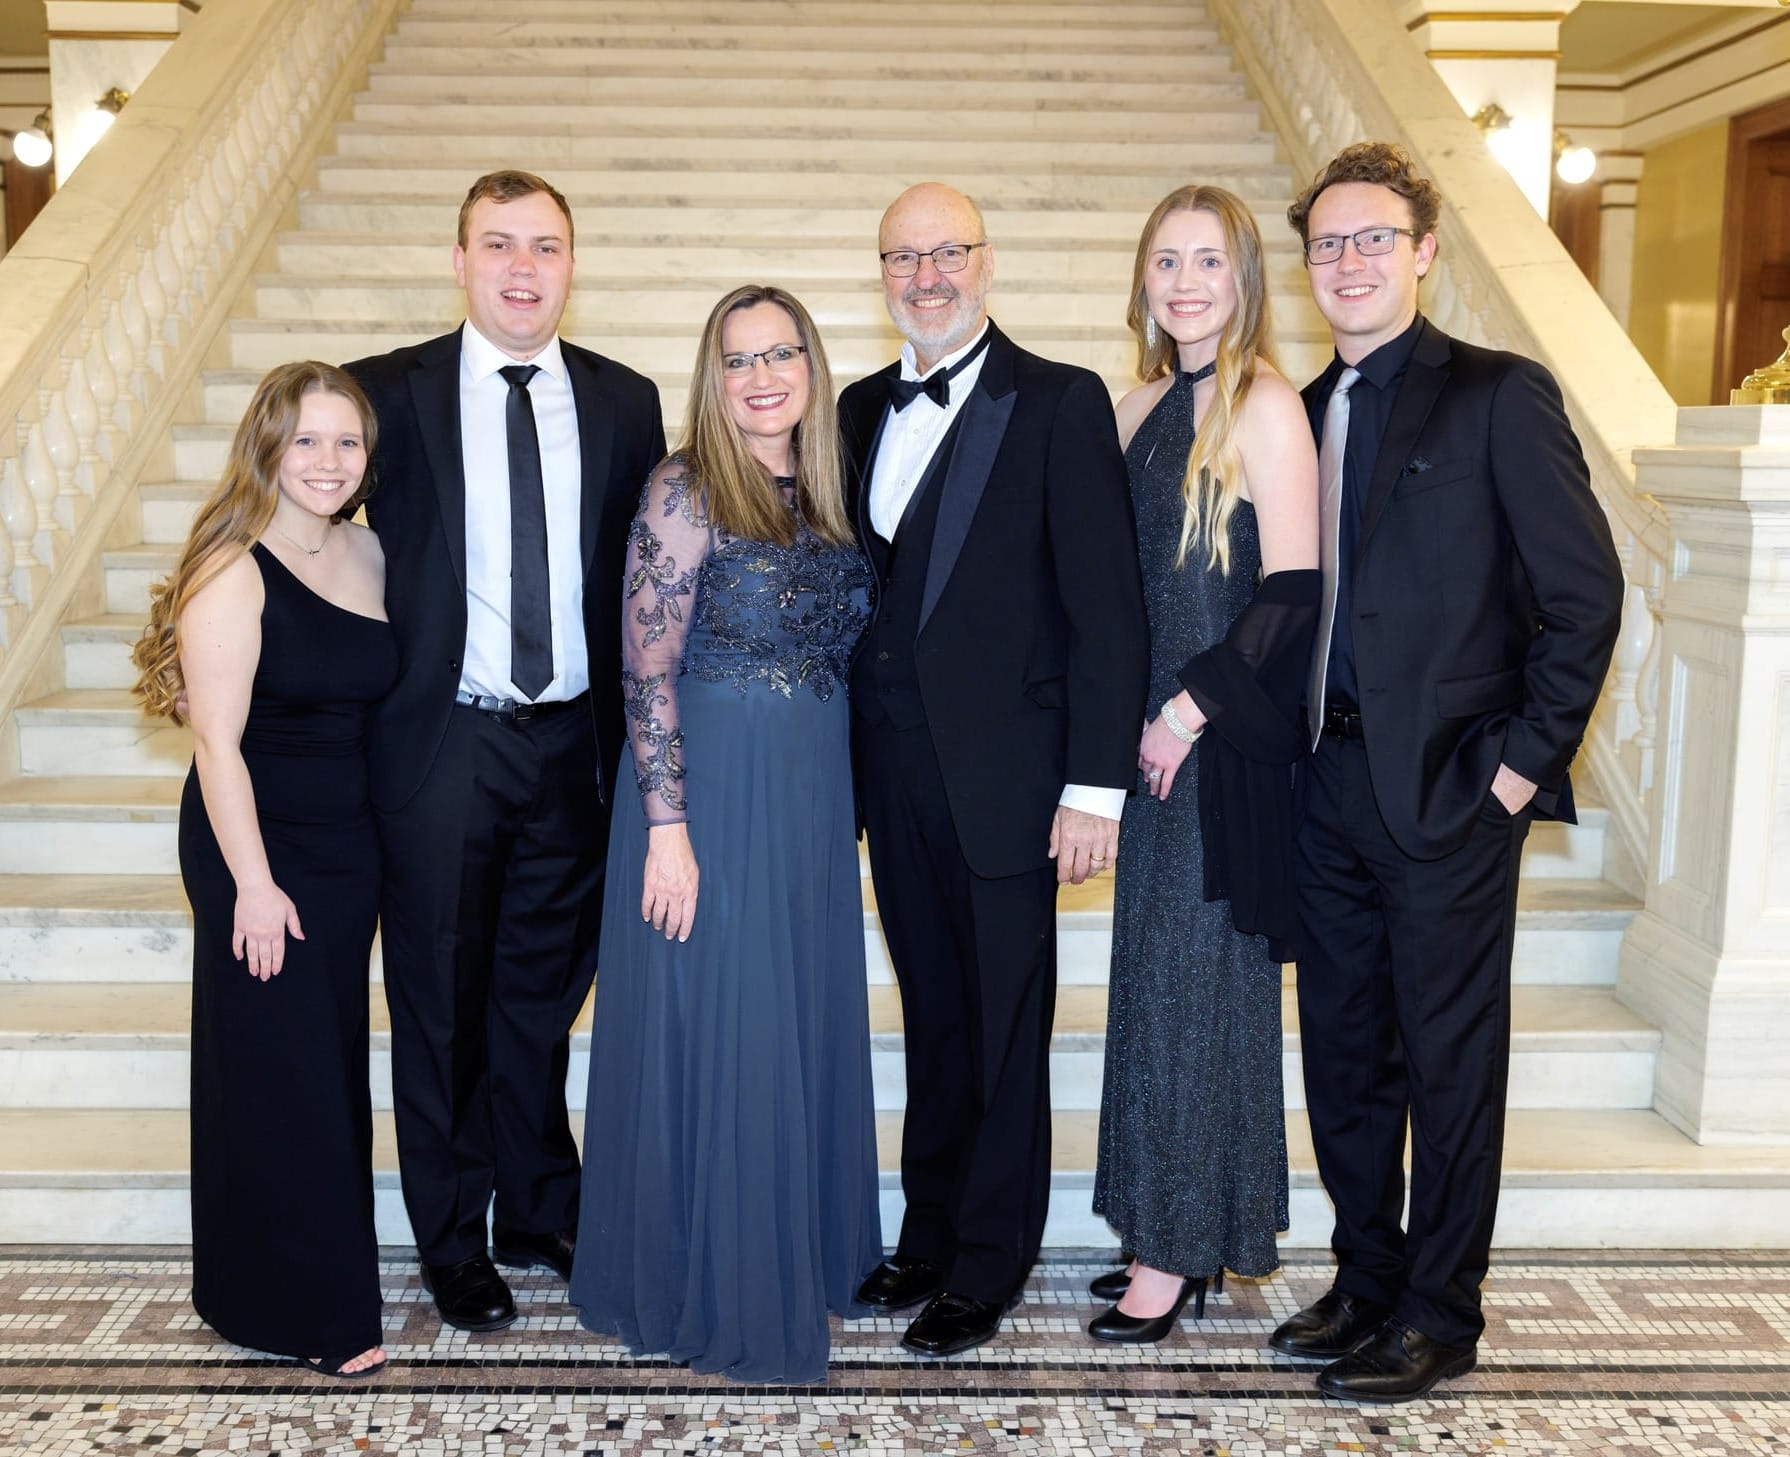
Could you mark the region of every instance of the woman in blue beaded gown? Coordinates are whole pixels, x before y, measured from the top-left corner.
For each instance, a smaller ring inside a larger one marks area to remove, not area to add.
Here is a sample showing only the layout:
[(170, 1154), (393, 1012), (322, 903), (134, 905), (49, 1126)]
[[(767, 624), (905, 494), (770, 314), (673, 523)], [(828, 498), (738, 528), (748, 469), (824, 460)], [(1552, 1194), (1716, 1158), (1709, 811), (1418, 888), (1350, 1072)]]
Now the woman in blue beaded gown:
[(1300, 397), (1271, 361), (1261, 237), (1245, 204), (1224, 190), (1194, 185), (1169, 194), (1154, 210), (1139, 239), (1128, 322), (1138, 340), (1141, 385), (1117, 406), (1133, 495), (1151, 636), (1151, 715), (1140, 736), (1138, 789), (1124, 810), (1116, 875), (1105, 1067), (1094, 1206), (1135, 1256), (1129, 1268), (1096, 1279), (1093, 1293), (1118, 1303), (1089, 1325), (1098, 1340), (1160, 1341), (1191, 1297), (1202, 1314), (1207, 1280), (1228, 1270), (1258, 1278), (1278, 1268), (1276, 1233), (1288, 1225), (1288, 1187), (1281, 1073), (1280, 966), (1291, 929), (1292, 764), (1304, 750), (1299, 709), (1319, 595), (1317, 471), (1312, 432)]
[(870, 577), (846, 515), (832, 384), (816, 330), (802, 305), (781, 289), (750, 285), (727, 294), (711, 313), (699, 348), (684, 441), (648, 480), (630, 538), (624, 605), (624, 686), (640, 809), (615, 806), (596, 992), (579, 1232), (570, 1296), (587, 1328), (700, 1370), (756, 1383), (825, 1380), (831, 1312), (856, 1315), (855, 1288), (881, 1257), (861, 897), (849, 762), (847, 663), (868, 619)]

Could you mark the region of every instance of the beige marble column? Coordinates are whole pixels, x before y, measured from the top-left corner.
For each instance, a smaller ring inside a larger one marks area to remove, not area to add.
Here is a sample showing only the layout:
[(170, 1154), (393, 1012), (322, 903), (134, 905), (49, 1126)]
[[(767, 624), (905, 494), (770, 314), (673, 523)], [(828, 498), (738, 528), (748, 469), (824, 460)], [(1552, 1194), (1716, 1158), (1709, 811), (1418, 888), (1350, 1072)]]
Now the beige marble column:
[(1600, 210), (1597, 291), (1625, 331), (1629, 322), (1636, 229), (1636, 202), (1643, 161), (1642, 154), (1630, 152), (1599, 152), (1598, 175), (1591, 185), (1598, 186)]
[(1500, 144), (1500, 157), (1537, 211), (1546, 218), (1553, 161), (1554, 101), (1560, 23), (1579, 0), (1549, 0), (1533, 9), (1512, 8), (1509, 0), (1400, 0), (1394, 10), (1469, 117), (1495, 103), (1512, 118), (1511, 135)]
[(1669, 566), (1661, 600), (1659, 766), (1652, 795), (1644, 908), (1626, 935), (1620, 960), (1619, 996), (1664, 1033), (1654, 1094), (1657, 1111), (1702, 1143), (1790, 1140), (1790, 788), (1790, 432), (1790, 405), (1681, 409), (1675, 446), (1635, 451), (1638, 487), (1658, 500), (1670, 520)]

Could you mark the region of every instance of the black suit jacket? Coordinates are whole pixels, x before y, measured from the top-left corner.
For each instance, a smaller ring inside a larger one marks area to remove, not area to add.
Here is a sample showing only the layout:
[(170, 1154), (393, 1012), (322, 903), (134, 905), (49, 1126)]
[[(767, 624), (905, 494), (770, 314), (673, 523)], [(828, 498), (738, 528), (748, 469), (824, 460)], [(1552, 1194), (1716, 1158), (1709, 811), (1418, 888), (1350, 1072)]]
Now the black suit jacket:
[[(459, 402), (460, 330), (446, 336), (346, 365), (370, 397), (379, 425), (375, 488), (367, 503), (368, 521), (379, 536), (386, 560), (386, 606), (401, 649), (401, 677), (374, 715), (370, 732), (370, 772), (374, 804), (382, 810), (400, 809), (416, 793), (437, 756), (458, 687), (467, 627), (464, 481)], [(620, 678), (622, 576), (627, 537), (642, 485), (665, 451), (657, 387), (625, 366), (561, 340), (574, 397), (583, 481), (581, 532), (585, 569), (583, 609), (591, 682), (590, 700), (599, 747), (605, 799), (611, 793), (623, 739)]]
[[(1591, 491), (1588, 471), (1552, 374), (1533, 360), (1456, 341), (1425, 320), (1396, 398), (1366, 495), (1354, 566), (1352, 627), (1365, 738), (1376, 799), (1393, 840), (1414, 859), (1436, 859), (1465, 844), (1501, 761), (1541, 787), (1534, 802), (1540, 815), (1573, 820), (1568, 770), (1600, 691), (1618, 631), (1624, 580), (1605, 519)], [(1316, 437), (1341, 361), (1335, 361), (1303, 394)]]
[[(1132, 507), (1110, 399), (1100, 379), (1087, 370), (1048, 361), (1017, 347), (990, 324), (992, 335), (977, 382), (959, 415), (925, 578), (916, 663), (926, 714), (961, 847), (972, 870), (986, 878), (1016, 874), (1046, 864), (1051, 819), (1065, 783), (1121, 788), (1133, 784), (1148, 678), (1148, 643)], [(840, 400), (841, 427), (855, 479), (855, 516), (861, 536), (870, 537), (868, 488), (897, 364), (846, 388)]]

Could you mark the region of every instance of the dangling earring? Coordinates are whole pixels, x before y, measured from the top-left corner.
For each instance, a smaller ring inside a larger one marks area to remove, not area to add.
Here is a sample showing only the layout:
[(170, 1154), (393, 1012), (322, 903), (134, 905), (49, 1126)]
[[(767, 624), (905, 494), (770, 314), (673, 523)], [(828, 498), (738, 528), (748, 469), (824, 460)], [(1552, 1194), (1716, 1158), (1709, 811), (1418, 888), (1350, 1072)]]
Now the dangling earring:
[(1159, 333), (1157, 324), (1152, 314), (1146, 314), (1145, 331), (1146, 348), (1152, 350), (1156, 347)]

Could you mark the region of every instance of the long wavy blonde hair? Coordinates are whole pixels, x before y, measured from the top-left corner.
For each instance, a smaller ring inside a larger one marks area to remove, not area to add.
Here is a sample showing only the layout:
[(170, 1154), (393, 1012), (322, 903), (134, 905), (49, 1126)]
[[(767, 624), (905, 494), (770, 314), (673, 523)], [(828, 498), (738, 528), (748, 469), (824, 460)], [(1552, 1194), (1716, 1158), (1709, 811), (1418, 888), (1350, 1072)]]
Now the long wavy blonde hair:
[[(133, 690), (148, 714), (183, 721), (175, 706), (184, 686), (179, 663), (178, 618), (195, 593), (258, 540), (270, 524), (279, 499), (279, 464), (297, 431), (302, 398), (318, 392), (340, 395), (352, 404), (360, 417), (366, 458), (371, 462), (377, 443), (377, 424), (370, 404), (358, 384), (345, 371), (325, 363), (306, 361), (277, 366), (261, 381), (236, 432), (218, 487), (199, 510), (174, 572), (151, 590), (150, 620), (131, 657), (140, 674)], [(350, 518), (373, 486), (371, 465), (360, 486), (333, 518), (339, 521)]]
[(1221, 332), (1216, 357), (1214, 396), (1200, 424), (1183, 475), (1182, 492), (1185, 508), (1175, 566), (1184, 566), (1191, 551), (1203, 547), (1207, 564), (1228, 575), (1230, 560), (1229, 527), (1243, 493), (1243, 472), (1234, 437), (1241, 410), (1255, 379), (1258, 363), (1275, 364), (1269, 340), (1269, 302), (1260, 232), (1247, 206), (1231, 192), (1214, 186), (1190, 185), (1172, 192), (1157, 204), (1145, 224), (1138, 243), (1126, 321), (1137, 342), (1139, 379), (1147, 383), (1172, 372), (1178, 347), (1159, 326), (1151, 337), (1145, 279), (1157, 231), (1166, 217), (1181, 211), (1208, 211), (1218, 218), (1235, 283), (1236, 307)]
[(817, 536), (831, 545), (844, 545), (855, 539), (844, 497), (842, 456), (836, 406), (829, 366), (816, 328), (805, 307), (790, 293), (773, 285), (753, 284), (730, 290), (712, 309), (701, 336), (682, 440), (675, 453), (685, 458), (703, 494), (703, 508), (710, 523), (738, 538), (788, 545), (795, 539), (796, 526), (780, 498), (768, 471), (749, 450), (746, 438), (731, 415), (724, 387), (721, 338), (724, 322), (733, 313), (765, 302), (777, 305), (791, 317), (809, 369), (809, 399), (806, 413), (795, 429), (796, 495), (800, 514)]

